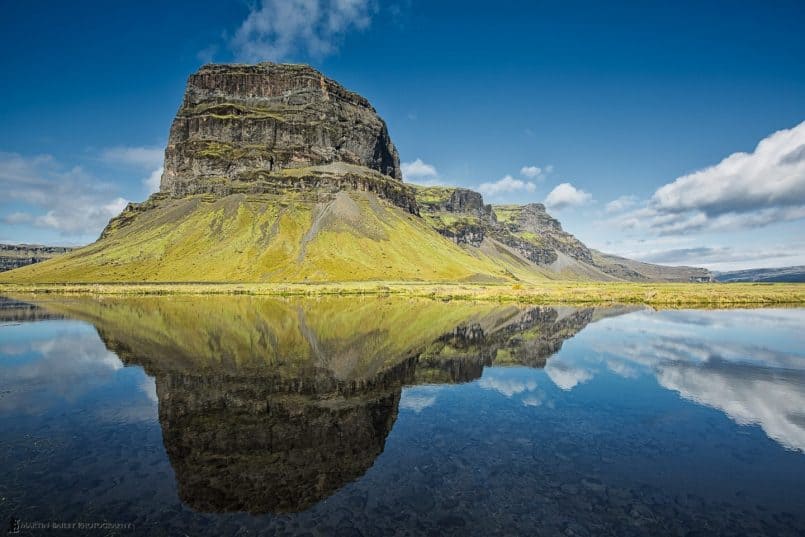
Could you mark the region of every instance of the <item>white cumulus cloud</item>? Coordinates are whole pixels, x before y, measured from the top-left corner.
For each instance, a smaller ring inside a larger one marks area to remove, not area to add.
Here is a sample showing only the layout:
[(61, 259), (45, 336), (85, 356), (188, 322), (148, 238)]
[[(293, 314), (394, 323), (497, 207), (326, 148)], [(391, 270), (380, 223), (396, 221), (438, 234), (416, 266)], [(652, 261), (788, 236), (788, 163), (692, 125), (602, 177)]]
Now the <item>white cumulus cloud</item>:
[(321, 58), (335, 52), (346, 34), (354, 30), (362, 30), (370, 26), (374, 5), (368, 0), (262, 0), (253, 7), (230, 41), (230, 45), (238, 59), (252, 62), (285, 60), (293, 56), (304, 55), (315, 58)]
[(438, 173), (434, 165), (426, 163), (419, 158), (417, 159), (411, 162), (405, 162), (401, 164), (401, 169), (405, 181), (420, 184), (432, 184), (434, 180), (438, 177)]
[(569, 207), (576, 207), (584, 205), (592, 201), (592, 195), (584, 190), (578, 189), (569, 183), (561, 183), (552, 190), (545, 199), (545, 204), (548, 208), (555, 209), (561, 209)]
[(532, 179), (542, 179), (553, 171), (553, 165), (548, 165), (543, 168), (535, 165), (525, 165), (520, 170), (520, 175), (527, 178)]
[(478, 190), (483, 194), (494, 197), (502, 194), (506, 194), (516, 192), (532, 192), (536, 191), (536, 186), (533, 182), (529, 182), (514, 178), (510, 175), (507, 175), (495, 182), (486, 182), (479, 185)]
[(805, 121), (792, 128), (778, 131), (761, 140), (752, 152), (736, 152), (714, 165), (680, 177), (658, 189), (646, 205), (618, 218), (615, 222), (625, 229), (647, 229), (661, 235), (674, 235), (702, 231), (725, 231), (761, 227), (777, 222), (805, 219)]
[(592, 378), (592, 373), (588, 370), (571, 366), (562, 362), (557, 359), (552, 359), (546, 364), (545, 371), (547, 375), (556, 386), (565, 391), (571, 390), (578, 385), (584, 383)]
[(657, 190), (653, 197), (653, 202), (661, 211), (676, 212), (691, 210), (700, 210), (711, 216), (727, 213), (750, 212), (761, 208), (805, 205), (805, 122), (793, 128), (776, 132), (761, 141), (752, 153), (734, 153), (715, 165), (681, 177)]

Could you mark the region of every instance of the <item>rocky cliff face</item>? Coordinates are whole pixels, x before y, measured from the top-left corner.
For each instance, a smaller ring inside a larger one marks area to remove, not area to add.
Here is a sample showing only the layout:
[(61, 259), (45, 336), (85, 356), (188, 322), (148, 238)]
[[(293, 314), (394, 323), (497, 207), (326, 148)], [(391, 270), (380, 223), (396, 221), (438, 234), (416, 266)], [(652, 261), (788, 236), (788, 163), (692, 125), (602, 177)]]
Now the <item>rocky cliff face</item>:
[(513, 231), (520, 229), (519, 224), (508, 225), (498, 219), (497, 211), (491, 205), (485, 204), (481, 194), (468, 189), (445, 187), (417, 187), (417, 202), (421, 213), (438, 232), (458, 244), (481, 247), (485, 239), (493, 240), (509, 249), (517, 255), (535, 264), (548, 265), (557, 259), (554, 250), (543, 245), (537, 241), (525, 239)]
[(295, 170), (293, 177), (300, 181), (304, 179), (304, 169), (339, 162), (367, 168), (391, 179), (402, 180), (399, 158), (384, 122), (365, 98), (346, 89), (309, 66), (284, 64), (261, 63), (256, 65), (207, 65), (189, 77), (183, 102), (172, 125), (165, 155), (165, 167), (161, 182), (161, 192), (177, 197), (200, 193), (227, 194), (237, 189), (260, 190), (259, 182), (270, 183), (272, 178), (289, 177), (282, 170)]
[(64, 247), (59, 247), (21, 244), (17, 245), (4, 244), (0, 244), (0, 272), (10, 270), (43, 261), (70, 251), (72, 248)]
[(584, 244), (571, 234), (564, 231), (559, 221), (548, 214), (544, 205), (537, 203), (522, 205), (500, 205), (492, 207), (507, 230), (517, 237), (539, 241), (541, 245), (550, 249), (567, 255), (572, 258), (583, 262), (592, 264), (592, 253)]

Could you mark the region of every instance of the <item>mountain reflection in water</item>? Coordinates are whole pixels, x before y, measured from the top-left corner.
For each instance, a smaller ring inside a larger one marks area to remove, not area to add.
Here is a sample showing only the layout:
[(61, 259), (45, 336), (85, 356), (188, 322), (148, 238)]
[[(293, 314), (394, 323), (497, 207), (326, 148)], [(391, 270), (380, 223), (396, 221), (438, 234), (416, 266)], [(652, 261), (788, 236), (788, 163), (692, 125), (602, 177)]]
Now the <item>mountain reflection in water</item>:
[(32, 318), (50, 315), (92, 322), (106, 347), (125, 364), (140, 366), (155, 379), (164, 444), (177, 478), (180, 496), (189, 507), (204, 512), (247, 511), (253, 513), (301, 512), (370, 469), (397, 417), (403, 385), (466, 382), (480, 378), (484, 367), (494, 364), (543, 366), (546, 359), (595, 318), (593, 309), (457, 304), (431, 301), (371, 300), (350, 302), (349, 311), (343, 309), (343, 300), (330, 299), (291, 301), (241, 297), (211, 297), (191, 300), (150, 298), (49, 300), (30, 310)]
[(0, 299), (0, 422), (7, 434), (0, 447), (15, 468), (2, 474), (0, 513), (36, 520), (45, 504), (66, 520), (130, 518), (164, 533), (217, 534), (264, 531), (293, 534), (316, 528), (321, 533), (385, 534), (402, 525), (409, 533), (474, 534), (681, 534), (706, 528), (710, 534), (802, 535), (805, 519), (796, 509), (805, 499), (801, 476), (805, 474), (805, 340), (801, 331), (805, 310), (655, 311), (639, 308), (553, 307), (385, 298), (207, 297)]

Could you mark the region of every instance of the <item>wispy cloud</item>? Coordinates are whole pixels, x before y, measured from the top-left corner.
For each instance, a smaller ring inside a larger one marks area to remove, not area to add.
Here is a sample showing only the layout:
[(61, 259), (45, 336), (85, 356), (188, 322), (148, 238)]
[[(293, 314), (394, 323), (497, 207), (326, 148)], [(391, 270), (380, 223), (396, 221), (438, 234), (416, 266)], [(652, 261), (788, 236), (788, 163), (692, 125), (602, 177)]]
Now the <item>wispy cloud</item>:
[(149, 171), (148, 175), (141, 180), (149, 195), (159, 190), (160, 182), (163, 171), (164, 149), (160, 147), (119, 146), (103, 150), (101, 154), (101, 160), (114, 165), (133, 167)]
[(763, 248), (719, 246), (709, 247), (705, 246), (654, 251), (638, 256), (641, 260), (655, 263), (677, 265), (695, 265), (717, 270), (728, 270), (760, 264), (764, 266), (778, 266), (801, 263), (805, 258), (804, 253), (805, 244), (789, 245), (770, 245)]
[(107, 162), (115, 164), (120, 164), (152, 169), (162, 166), (164, 155), (164, 149), (160, 147), (120, 146), (105, 149), (101, 153), (101, 159)]
[(701, 245), (701, 238), (694, 236), (674, 236), (651, 236), (640, 238), (626, 238), (609, 241), (599, 247), (607, 251), (629, 258), (647, 262), (669, 265), (688, 265), (723, 271), (760, 267), (775, 267), (805, 264), (805, 244), (802, 240), (786, 241), (765, 241), (759, 244), (743, 242), (738, 246), (720, 242)]
[(622, 196), (610, 202), (606, 205), (605, 209), (607, 213), (618, 213), (623, 211), (634, 206), (638, 201), (636, 196), (628, 195), (626, 196)]
[(570, 183), (561, 183), (552, 190), (545, 199), (545, 203), (546, 207), (557, 210), (570, 207), (578, 207), (592, 202), (592, 195), (586, 191), (576, 188)]
[(492, 197), (517, 192), (536, 192), (536, 184), (532, 182), (514, 178), (510, 175), (507, 175), (497, 181), (493, 182), (486, 182), (479, 185), (478, 190), (483, 194)]
[(230, 41), (230, 45), (237, 59), (247, 61), (279, 61), (303, 55), (312, 58), (319, 59), (336, 52), (347, 32), (363, 30), (370, 26), (374, 10), (374, 4), (368, 0), (262, 0), (252, 8)]
[(29, 157), (14, 153), (0, 153), (0, 188), (5, 194), (0, 200), (0, 209), (3, 213), (2, 222), (12, 225), (26, 225), (57, 230), (64, 236), (85, 237), (97, 235), (110, 218), (120, 213), (129, 201), (117, 195), (115, 187), (92, 176), (79, 166), (66, 168), (49, 155), (41, 155)]
[(535, 165), (525, 165), (520, 170), (520, 175), (529, 179), (543, 179), (553, 171), (553, 165), (548, 165), (543, 168)]
[(405, 181), (425, 185), (433, 185), (438, 177), (438, 173), (434, 165), (426, 163), (419, 158), (411, 162), (402, 162), (401, 169)]

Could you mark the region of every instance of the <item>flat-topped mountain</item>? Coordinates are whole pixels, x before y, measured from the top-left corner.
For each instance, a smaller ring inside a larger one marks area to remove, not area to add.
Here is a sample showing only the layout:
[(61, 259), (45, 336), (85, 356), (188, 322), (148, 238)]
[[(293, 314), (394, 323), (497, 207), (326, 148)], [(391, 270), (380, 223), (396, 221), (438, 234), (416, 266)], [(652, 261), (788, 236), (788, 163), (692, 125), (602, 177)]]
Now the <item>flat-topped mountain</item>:
[(398, 154), (390, 139), (386, 125), (366, 99), (346, 89), (309, 66), (265, 63), (256, 65), (207, 65), (189, 77), (184, 99), (171, 127), (160, 191), (176, 197), (209, 192), (219, 194), (270, 191), (272, 183), (285, 176), (284, 170), (293, 169), (296, 178), (300, 169), (339, 162), (361, 166), (397, 180), (402, 180)]
[(142, 203), (131, 204), (107, 225), (97, 242), (55, 259), (0, 275), (0, 282), (305, 282), (366, 281), (535, 282), (547, 279), (691, 281), (710, 278), (706, 270), (674, 269), (622, 260), (592, 251), (562, 227), (540, 204), (492, 206), (485, 204), (481, 195), (465, 188), (417, 188), (402, 181), (399, 159), (386, 125), (368, 101), (308, 66), (263, 63), (256, 65), (207, 65), (189, 77), (184, 97), (170, 130), (160, 191)]

